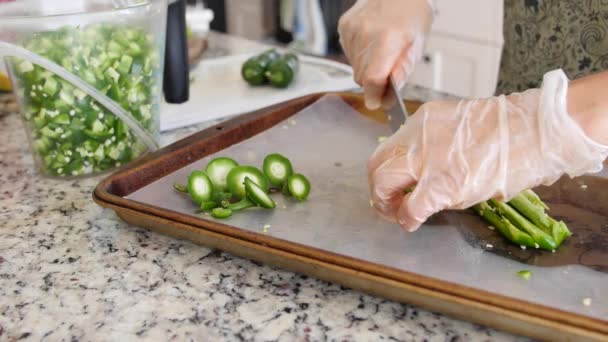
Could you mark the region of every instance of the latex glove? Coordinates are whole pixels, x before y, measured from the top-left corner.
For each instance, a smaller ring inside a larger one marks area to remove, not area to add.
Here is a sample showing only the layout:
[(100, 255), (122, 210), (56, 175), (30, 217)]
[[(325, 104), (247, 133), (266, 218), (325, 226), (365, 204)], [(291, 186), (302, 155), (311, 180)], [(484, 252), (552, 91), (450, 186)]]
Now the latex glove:
[(342, 47), (353, 68), (355, 81), (364, 88), (365, 103), (368, 108), (373, 109), (380, 107), (384, 98), (391, 98), (384, 96), (389, 76), (392, 76), (397, 86), (402, 88), (407, 78), (413, 70), (414, 65), (420, 58), (423, 52), (425, 38), (432, 22), (432, 5), (430, 0), (359, 0), (339, 20), (338, 30)]
[[(608, 154), (608, 146), (602, 145), (589, 138), (567, 111), (567, 101), (568, 79), (560, 69), (546, 74), (541, 89), (534, 89), (521, 93), (478, 100), (430, 102), (422, 106), (397, 133), (381, 144), (369, 160), (368, 169), (373, 203), (378, 212), (385, 218), (398, 223), (409, 231), (416, 230), (430, 215), (445, 209), (464, 209), (491, 198), (508, 200), (520, 192), (540, 184), (550, 185), (565, 173), (573, 177), (589, 172), (599, 172), (602, 168), (602, 163)], [(404, 196), (405, 189), (415, 185), (415, 190)]]

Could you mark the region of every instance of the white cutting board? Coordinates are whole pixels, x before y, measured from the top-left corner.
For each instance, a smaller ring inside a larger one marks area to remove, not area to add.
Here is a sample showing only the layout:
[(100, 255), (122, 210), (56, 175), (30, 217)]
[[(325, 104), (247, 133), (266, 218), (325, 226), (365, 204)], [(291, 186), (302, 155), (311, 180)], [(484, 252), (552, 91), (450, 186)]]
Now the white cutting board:
[(324, 59), (307, 56), (300, 56), (300, 70), (295, 80), (288, 88), (278, 89), (267, 86), (250, 86), (241, 78), (240, 71), (242, 63), (253, 54), (245, 54), (201, 61), (191, 72), (190, 100), (183, 104), (168, 104), (163, 102), (161, 106), (161, 130), (166, 131), (207, 121), (249, 112), (278, 103), (313, 93), (331, 91), (341, 91), (357, 87), (352, 78), (352, 69), (347, 65)]

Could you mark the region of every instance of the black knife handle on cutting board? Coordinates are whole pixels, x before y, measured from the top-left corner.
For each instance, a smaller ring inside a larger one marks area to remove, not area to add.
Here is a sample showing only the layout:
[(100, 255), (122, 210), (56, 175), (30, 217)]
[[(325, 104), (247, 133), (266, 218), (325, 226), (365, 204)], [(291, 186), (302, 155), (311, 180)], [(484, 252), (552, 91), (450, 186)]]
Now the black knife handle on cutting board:
[(189, 73), (188, 50), (185, 15), (186, 11), (186, 0), (179, 0), (175, 1), (170, 1), (168, 8), (166, 37), (165, 60), (163, 90), (166, 102), (171, 103), (182, 103), (188, 101), (189, 97)]

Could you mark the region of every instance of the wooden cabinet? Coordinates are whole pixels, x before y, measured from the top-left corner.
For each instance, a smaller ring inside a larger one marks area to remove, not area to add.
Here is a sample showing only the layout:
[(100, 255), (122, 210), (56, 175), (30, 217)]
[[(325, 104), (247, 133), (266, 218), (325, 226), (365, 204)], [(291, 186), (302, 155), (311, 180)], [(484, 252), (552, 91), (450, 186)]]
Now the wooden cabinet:
[(484, 97), (491, 96), (495, 89), (503, 42), (502, 32), (503, 10), (502, 0), (435, 0), (435, 21), (426, 46), (424, 56), (417, 66), (410, 80), (412, 83), (465, 97)]

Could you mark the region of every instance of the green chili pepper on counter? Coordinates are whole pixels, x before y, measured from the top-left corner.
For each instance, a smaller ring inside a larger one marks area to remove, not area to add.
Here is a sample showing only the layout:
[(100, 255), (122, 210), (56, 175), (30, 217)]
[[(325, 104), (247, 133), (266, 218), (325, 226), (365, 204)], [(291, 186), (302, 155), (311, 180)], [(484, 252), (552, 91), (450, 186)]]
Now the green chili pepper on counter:
[(299, 68), (299, 61), (297, 55), (290, 53), (288, 53), (280, 58), (272, 62), (268, 67), (267, 71), (265, 72), (265, 76), (272, 86), (279, 88), (284, 88), (290, 85), (295, 78), (298, 72)]
[(273, 49), (270, 49), (258, 55), (252, 57), (247, 60), (242, 66), (241, 71), (241, 75), (243, 79), (253, 86), (264, 84), (266, 81), (265, 73), (270, 64), (276, 60), (280, 57), (277, 51)]

